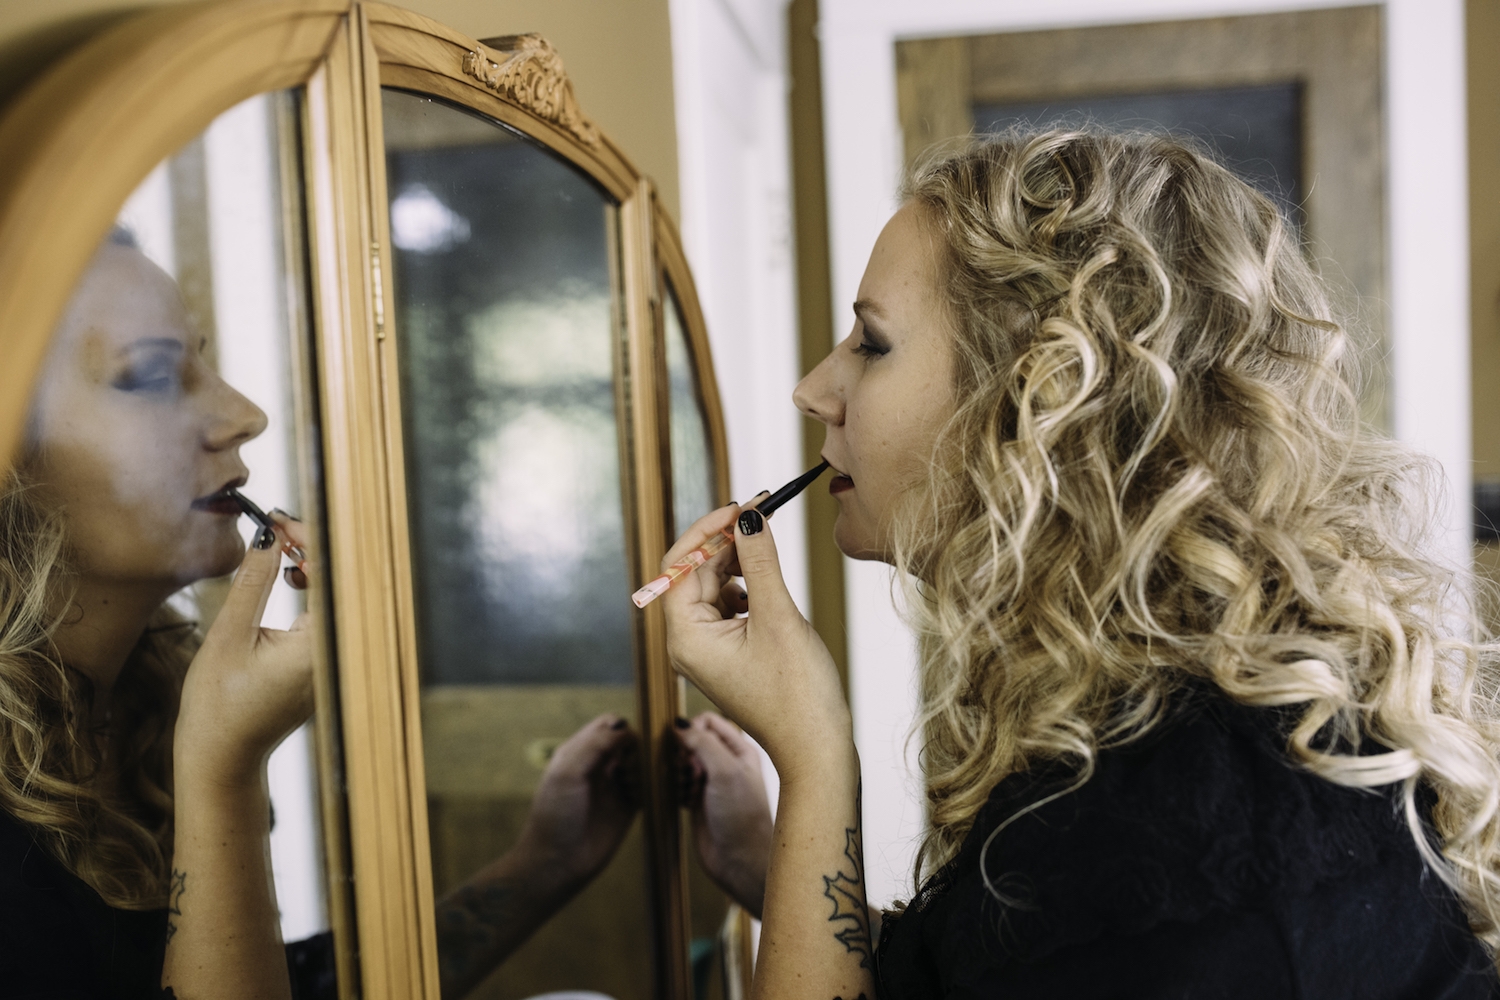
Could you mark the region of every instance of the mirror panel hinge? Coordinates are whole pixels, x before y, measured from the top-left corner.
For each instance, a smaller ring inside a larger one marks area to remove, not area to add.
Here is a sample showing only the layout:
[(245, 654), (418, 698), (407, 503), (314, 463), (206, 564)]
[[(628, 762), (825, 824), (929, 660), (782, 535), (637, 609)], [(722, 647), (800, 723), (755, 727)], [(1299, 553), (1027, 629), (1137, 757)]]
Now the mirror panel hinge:
[(385, 336), (385, 301), (380, 249), (379, 241), (371, 241), (371, 275), (373, 291), (374, 317), (377, 340), (383, 340)]

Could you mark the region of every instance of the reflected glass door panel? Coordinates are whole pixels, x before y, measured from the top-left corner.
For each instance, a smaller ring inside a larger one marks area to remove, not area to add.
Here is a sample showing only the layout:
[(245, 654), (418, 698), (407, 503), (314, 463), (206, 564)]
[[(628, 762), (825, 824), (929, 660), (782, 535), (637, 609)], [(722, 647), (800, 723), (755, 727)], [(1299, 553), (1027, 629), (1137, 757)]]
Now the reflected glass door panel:
[[(129, 742), (176, 712), (176, 696), (161, 684), (160, 671), (180, 676), (223, 605), (246, 545), (260, 529), (223, 492), (234, 484), (261, 506), (298, 512), (310, 528), (312, 591), (300, 575), (276, 583), (260, 624), (286, 630), (309, 608), (309, 595), (326, 595), (316, 557), (322, 541), (322, 483), (314, 393), (299, 119), (299, 91), (260, 94), (219, 115), (207, 129), (154, 169), (129, 197), (79, 282), (58, 326), (33, 401), (21, 474), (30, 495), (54, 509), (84, 588), (114, 588), (93, 613), (80, 607), (79, 627), (149, 596), (151, 617), (112, 691), (111, 738)], [(312, 723), (294, 732), (270, 757), (271, 858), (282, 937), (299, 954), (299, 989), (332, 996), (329, 896)], [(154, 783), (148, 751), (124, 785), (138, 790)], [(140, 815), (152, 816), (150, 804), (132, 803)], [(329, 649), (313, 652), (328, 670)]]
[(679, 535), (696, 520), (716, 507), (715, 476), (707, 421), (704, 412), (696, 369), (676, 290), (666, 281), (667, 301), (665, 311), (666, 352), (670, 394), (670, 440), (674, 526), (673, 537)]
[[(554, 750), (600, 714), (630, 719), (635, 705), (633, 632), (625, 542), (614, 356), (620, 310), (615, 241), (617, 205), (586, 176), (535, 143), (477, 114), (437, 100), (388, 89), (383, 96), (397, 335), (400, 345), (408, 490), (423, 688), (422, 719), (440, 954), (445, 974), (457, 975), (473, 961), (493, 970), (472, 996), (519, 997), (556, 990), (595, 990), (623, 1000), (651, 996), (651, 923), (640, 823), (627, 820), (629, 833), (606, 867), (554, 917), (531, 919), (536, 934), (497, 963), (485, 963), (465, 942), (466, 927), (484, 922), (482, 894), (497, 884), (485, 872), (531, 854), (527, 822), (558, 803), (533, 803)], [(618, 796), (634, 769), (623, 749), (594, 788)]]

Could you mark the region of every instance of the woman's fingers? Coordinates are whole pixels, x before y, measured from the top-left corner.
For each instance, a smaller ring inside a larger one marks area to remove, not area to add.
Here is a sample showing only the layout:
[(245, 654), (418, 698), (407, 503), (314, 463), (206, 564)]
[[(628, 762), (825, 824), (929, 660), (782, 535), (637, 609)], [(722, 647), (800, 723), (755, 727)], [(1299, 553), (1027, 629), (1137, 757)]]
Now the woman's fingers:
[(680, 561), (689, 553), (705, 544), (714, 536), (720, 534), (731, 526), (739, 513), (739, 505), (731, 504), (713, 511), (694, 522), (681, 536), (663, 557), (660, 566), (663, 572)]
[(786, 614), (796, 615), (800, 620), (800, 614), (785, 585), (774, 540), (770, 529), (769, 520), (753, 509), (745, 509), (736, 520), (736, 552), (747, 595), (754, 595), (757, 615), (752, 616), (751, 621), (774, 619)]
[(757, 748), (753, 741), (737, 727), (719, 714), (712, 712), (703, 712), (697, 719), (701, 719), (705, 728), (711, 732), (737, 757), (757, 756)]
[[(258, 628), (271, 592), (277, 579), (281, 556), (279, 543), (284, 539), (278, 532), (271, 536), (272, 544), (263, 549), (253, 544), (247, 551), (232, 584), (225, 602), (210, 631), (217, 632), (226, 629), (242, 634)], [(257, 543), (264, 536), (257, 534)]]

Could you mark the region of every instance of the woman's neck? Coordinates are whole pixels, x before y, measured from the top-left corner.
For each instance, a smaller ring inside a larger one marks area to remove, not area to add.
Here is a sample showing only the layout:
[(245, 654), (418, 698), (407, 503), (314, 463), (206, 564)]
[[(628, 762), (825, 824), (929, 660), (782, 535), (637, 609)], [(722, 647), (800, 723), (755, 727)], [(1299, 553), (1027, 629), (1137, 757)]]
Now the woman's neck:
[(171, 587), (146, 585), (138, 581), (105, 581), (83, 577), (76, 580), (70, 604), (54, 634), (54, 642), (62, 662), (89, 678), (94, 686), (92, 723), (97, 726), (106, 720), (115, 683), (130, 653), (139, 640), (148, 622), (171, 592)]

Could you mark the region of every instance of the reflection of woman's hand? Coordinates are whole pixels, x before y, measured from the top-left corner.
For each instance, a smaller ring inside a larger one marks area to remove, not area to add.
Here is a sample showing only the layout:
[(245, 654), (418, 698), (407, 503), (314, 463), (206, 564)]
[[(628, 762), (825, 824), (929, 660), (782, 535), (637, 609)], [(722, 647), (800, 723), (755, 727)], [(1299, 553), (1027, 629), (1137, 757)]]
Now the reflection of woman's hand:
[[(759, 529), (747, 536), (737, 505), (714, 511), (694, 524), (662, 559), (664, 569), (726, 527), (736, 525), (736, 547), (722, 551), (660, 598), (666, 614), (669, 653), (674, 665), (766, 749), (784, 782), (844, 759), (852, 746), (852, 723), (836, 667), (823, 642), (795, 606), (784, 584), (768, 522), (757, 512), (747, 511), (744, 519)], [(725, 618), (720, 608), (730, 572), (737, 567), (743, 575), (748, 596), (748, 618)]]
[(719, 715), (705, 711), (684, 726), (681, 719), (677, 731), (690, 768), (690, 788), (685, 800), (691, 810), (697, 851), (704, 868), (711, 878), (754, 917), (761, 917), (773, 826), (756, 745)]
[(269, 816), (264, 764), (272, 749), (310, 714), (313, 706), (311, 679), (312, 647), (304, 616), (287, 632), (261, 628), (260, 622), (279, 571), (282, 543), (299, 538), (300, 525), (279, 523), (271, 545), (247, 551), (227, 599), (185, 677), (174, 743), (175, 846), (168, 902), (167, 945), (162, 983), (178, 995), (247, 998), (289, 997), (290, 989), (269, 864)]
[(637, 807), (634, 789), (634, 763), (638, 737), (621, 717), (605, 714), (593, 720), (556, 748), (543, 774), (518, 843), (518, 849), (538, 863), (556, 865), (569, 880), (584, 884), (606, 866), (628, 831)]
[(297, 619), (289, 632), (262, 628), (259, 624), (279, 573), (282, 543), (305, 544), (304, 526), (288, 519), (277, 522), (275, 542), (269, 548), (248, 550), (225, 603), (193, 661), (185, 678), (176, 737), (178, 773), (189, 767), (209, 779), (228, 784), (258, 784), (262, 765), (273, 748), (312, 712), (312, 645), (305, 614)]

